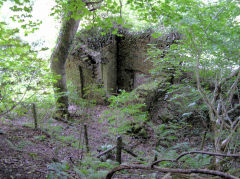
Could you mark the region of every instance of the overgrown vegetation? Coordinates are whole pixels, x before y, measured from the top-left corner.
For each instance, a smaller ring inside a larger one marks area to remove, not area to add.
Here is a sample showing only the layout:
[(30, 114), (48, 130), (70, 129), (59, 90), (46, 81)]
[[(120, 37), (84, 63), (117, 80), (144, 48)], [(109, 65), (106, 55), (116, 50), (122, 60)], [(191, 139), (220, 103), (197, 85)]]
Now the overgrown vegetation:
[[(211, 2), (193, 0), (177, 1), (134, 0), (72, 1), (62, 1), (56, 0), (56, 5), (52, 10), (52, 15), (61, 15), (63, 23), (61, 32), (50, 63), (48, 60), (39, 58), (38, 53), (47, 49), (36, 50), (28, 43), (21, 39), (22, 30), (27, 35), (34, 32), (41, 23), (30, 20), (33, 1), (25, 0), (13, 0), (11, 10), (17, 14), (11, 18), (16, 23), (21, 24), (19, 28), (10, 28), (6, 22), (0, 22), (0, 124), (4, 131), (0, 131), (0, 140), (4, 149), (0, 151), (0, 178), (2, 170), (6, 177), (17, 177), (17, 172), (10, 174), (8, 168), (1, 168), (1, 164), (11, 167), (11, 162), (5, 162), (1, 159), (2, 151), (8, 151), (7, 147), (15, 155), (24, 156), (30, 161), (36, 162), (45, 155), (42, 148), (47, 147), (51, 152), (51, 157), (47, 158), (44, 170), (33, 170), (46, 178), (112, 178), (115, 173), (119, 172), (117, 177), (122, 178), (132, 174), (137, 178), (141, 175), (146, 178), (155, 177), (163, 177), (163, 172), (177, 177), (194, 178), (189, 174), (196, 173), (201, 177), (215, 176), (229, 178), (236, 178), (240, 177), (239, 165), (240, 137), (240, 62), (239, 58), (240, 34), (240, 5), (238, 0), (222, 0)], [(146, 61), (152, 61), (151, 79), (149, 83), (143, 84), (131, 92), (119, 88), (117, 93), (109, 96), (100, 82), (84, 88), (83, 97), (71, 82), (66, 83), (64, 66), (70, 50), (72, 41), (79, 24), (82, 26), (78, 35), (83, 39), (81, 43), (94, 41), (92, 50), (98, 50), (106, 43), (113, 43), (114, 39), (119, 37), (124, 38), (123, 29), (134, 31), (140, 27), (152, 38), (166, 39), (161, 47), (157, 44), (149, 44)], [(37, 107), (37, 115), (32, 117), (32, 110), (33, 102)], [(34, 130), (32, 118), (39, 124)], [(56, 112), (63, 110), (64, 114), (56, 117)], [(91, 32), (91, 27), (93, 32), (82, 37), (82, 33)], [(123, 141), (116, 140), (119, 136), (123, 136)], [(134, 171), (120, 172), (126, 169), (133, 169)], [(0, 8), (4, 5), (5, 1), (0, 1)], [(19, 136), (13, 136), (20, 131), (23, 133)], [(31, 175), (32, 171), (20, 175)], [(121, 164), (121, 159), (129, 163)], [(54, 118), (59, 120), (64, 123), (56, 122)], [(152, 171), (149, 176), (145, 171)], [(33, 134), (28, 136), (24, 131)], [(59, 43), (64, 48), (58, 48)], [(150, 26), (155, 27), (148, 31)], [(182, 177), (182, 173), (188, 174)]]

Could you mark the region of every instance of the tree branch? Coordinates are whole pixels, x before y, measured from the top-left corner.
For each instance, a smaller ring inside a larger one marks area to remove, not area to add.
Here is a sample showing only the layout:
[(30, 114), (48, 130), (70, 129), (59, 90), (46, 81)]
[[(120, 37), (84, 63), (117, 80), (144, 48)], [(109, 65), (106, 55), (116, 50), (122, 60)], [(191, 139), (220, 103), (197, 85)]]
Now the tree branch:
[(84, 1), (86, 0), (83, 1), (87, 6), (92, 5), (99, 4), (103, 2), (103, 0), (90, 2), (91, 1)]
[(239, 69), (237, 69), (230, 74), (230, 75), (220, 81), (217, 87), (219, 88), (221, 86), (227, 81), (234, 77), (235, 76), (237, 76), (240, 72), (240, 67), (237, 68)]
[(232, 109), (228, 111), (227, 110), (228, 115), (232, 115), (236, 110), (240, 110), (240, 104), (237, 105)]
[(137, 170), (135, 169), (155, 171), (166, 173), (178, 173), (187, 174), (196, 173), (207, 174), (215, 176), (219, 176), (228, 179), (238, 179), (240, 178), (230, 175), (230, 174), (218, 171), (203, 169), (183, 169), (175, 168), (177, 169), (168, 168), (164, 168), (154, 167), (154, 168), (146, 166), (140, 165), (121, 165), (117, 167), (116, 167), (109, 172), (105, 178), (106, 179), (111, 179), (116, 172), (127, 169), (132, 169)]
[[(222, 11), (225, 7), (225, 6), (221, 8), (216, 14), (213, 18), (214, 21), (216, 18)], [(207, 31), (212, 23), (212, 20), (208, 25), (205, 30), (205, 35)]]
[(239, 71), (236, 79), (231, 87), (228, 92), (229, 99), (229, 103), (231, 104), (234, 93), (235, 90), (238, 84), (238, 83), (240, 76), (240, 71)]
[(104, 155), (110, 152), (116, 148), (116, 145), (111, 148), (102, 152), (95, 157), (99, 158)]
[(161, 159), (156, 161), (151, 164), (151, 167), (153, 167), (153, 166), (158, 164), (159, 163), (164, 161), (175, 162), (179, 161), (181, 158), (187, 155), (194, 154), (202, 154), (214, 156), (230, 157), (236, 158), (240, 158), (240, 154), (229, 154), (215, 153), (211, 152), (199, 151), (193, 151), (189, 152), (186, 152), (181, 154), (175, 159)]
[(92, 8), (87, 7), (90, 8), (87, 10), (91, 11), (91, 12), (96, 10), (100, 8), (102, 6), (97, 7), (93, 7), (94, 5), (98, 5), (102, 3), (103, 1), (104, 0), (95, 1), (91, 1), (93, 2), (84, 0), (83, 1), (86, 5), (87, 6), (92, 6)]
[(240, 118), (239, 116), (235, 122), (234, 120), (234, 122), (231, 126), (231, 132), (229, 136), (223, 141), (222, 141), (221, 145), (221, 149), (224, 151), (225, 150), (227, 146), (230, 142), (234, 133), (239, 126), (240, 124), (239, 120), (240, 122)]
[[(200, 93), (203, 97), (203, 99), (208, 106), (211, 111), (214, 112), (217, 117), (218, 117), (218, 114), (216, 109), (211, 102), (209, 98), (204, 90), (201, 85), (200, 80), (199, 68), (200, 64), (201, 52), (197, 47), (197, 46), (193, 38), (193, 34), (192, 33), (192, 37), (191, 39), (193, 43), (193, 45), (195, 49), (197, 52), (197, 60), (196, 69), (197, 85), (198, 89)], [(215, 90), (217, 88), (216, 86)]]
[[(138, 155), (133, 152), (124, 142), (123, 144), (123, 150), (132, 156), (136, 158), (138, 158)], [(143, 158), (139, 158), (139, 160), (144, 161), (144, 159)]]

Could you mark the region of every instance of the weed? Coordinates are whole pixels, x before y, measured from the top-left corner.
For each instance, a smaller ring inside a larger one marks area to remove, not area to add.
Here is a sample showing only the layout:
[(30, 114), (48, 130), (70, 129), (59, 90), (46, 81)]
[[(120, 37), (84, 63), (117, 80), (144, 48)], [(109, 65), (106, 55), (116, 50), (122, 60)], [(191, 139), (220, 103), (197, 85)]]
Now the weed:
[(24, 147), (33, 145), (35, 144), (29, 141), (21, 141), (17, 144), (16, 148), (17, 146), (17, 149), (22, 150)]
[(147, 112), (143, 112), (141, 109), (146, 105), (144, 104), (134, 103), (138, 98), (138, 96), (133, 93), (129, 93), (123, 90), (120, 95), (116, 96), (112, 96), (108, 99), (110, 103), (109, 108), (110, 106), (110, 110), (103, 112), (106, 114), (102, 115), (102, 120), (107, 120), (111, 126), (109, 129), (114, 135), (123, 134), (131, 130), (132, 126), (132, 124), (137, 124), (141, 126), (143, 122), (147, 120), (148, 114)]
[(46, 138), (46, 136), (44, 135), (40, 135), (42, 136), (34, 136), (34, 139), (40, 141), (44, 141)]

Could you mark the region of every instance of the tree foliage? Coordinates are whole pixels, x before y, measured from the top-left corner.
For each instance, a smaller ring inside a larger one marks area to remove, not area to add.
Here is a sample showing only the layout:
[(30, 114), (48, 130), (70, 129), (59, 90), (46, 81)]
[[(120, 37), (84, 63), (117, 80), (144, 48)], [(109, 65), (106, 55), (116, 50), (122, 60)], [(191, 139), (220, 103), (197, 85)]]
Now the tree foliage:
[[(178, 41), (176, 45), (171, 45), (168, 50), (161, 50), (152, 48), (151, 54), (156, 65), (159, 64), (154, 72), (163, 71), (168, 67), (173, 68), (175, 77), (185, 71), (192, 72), (196, 77), (191, 79), (196, 81), (197, 85), (193, 85), (201, 95), (204, 102), (208, 108), (212, 129), (214, 133), (215, 149), (218, 153), (231, 149), (227, 147), (232, 137), (239, 125), (239, 116), (232, 117), (229, 111), (236, 111), (240, 101), (233, 101), (233, 95), (239, 95), (239, 79), (240, 73), (239, 62), (239, 40), (240, 36), (239, 31), (240, 26), (238, 18), (240, 14), (238, 1), (219, 1), (212, 3), (207, 3), (199, 1), (169, 1), (161, 2), (159, 6), (155, 6), (155, 1), (148, 1), (153, 9), (151, 17), (155, 19), (155, 12), (162, 12), (162, 22), (165, 26), (177, 31), (181, 34), (182, 40)], [(145, 11), (142, 15), (146, 16)]]
[[(4, 22), (0, 22), (0, 50), (1, 48), (0, 57), (0, 115), (6, 114), (27, 100), (31, 101), (31, 98), (38, 93), (39, 94), (48, 93), (49, 88), (53, 79), (51, 74), (49, 70), (47, 61), (42, 59), (38, 58), (39, 51), (34, 50), (34, 48), (28, 43), (23, 41), (20, 37), (20, 30), (24, 31), (24, 34), (27, 35), (37, 29), (39, 22), (29, 21), (23, 21), (31, 17), (31, 6), (29, 5), (30, 1), (26, 0), (27, 1), (15, 1), (11, 9), (13, 11), (18, 12), (18, 15), (11, 16), (13, 20), (19, 22), (17, 23), (22, 23), (21, 29), (17, 28), (11, 28)], [(46, 50), (44, 47), (40, 51)]]

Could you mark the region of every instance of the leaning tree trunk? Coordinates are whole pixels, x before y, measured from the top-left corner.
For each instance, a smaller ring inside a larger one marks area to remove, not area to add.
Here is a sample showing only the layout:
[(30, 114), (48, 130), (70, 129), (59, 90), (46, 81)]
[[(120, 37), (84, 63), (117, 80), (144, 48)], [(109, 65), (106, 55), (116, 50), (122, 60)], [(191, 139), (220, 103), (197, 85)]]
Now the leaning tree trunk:
[[(53, 52), (51, 56), (51, 69), (54, 74), (59, 76), (57, 79), (56, 83), (54, 83), (54, 90), (56, 98), (57, 108), (56, 118), (61, 118), (67, 115), (68, 115), (68, 97), (66, 93), (67, 91), (66, 76), (65, 69), (65, 65), (71, 46), (79, 25), (79, 20), (76, 20), (72, 18), (68, 19), (63, 20), (62, 26), (58, 37), (57, 43)], [(69, 16), (71, 16), (71, 13), (69, 13)]]

